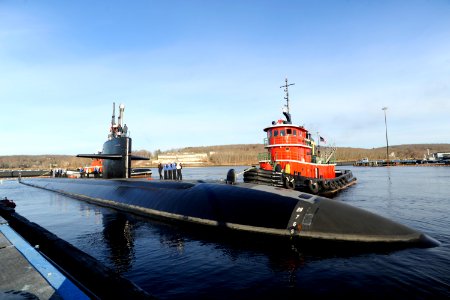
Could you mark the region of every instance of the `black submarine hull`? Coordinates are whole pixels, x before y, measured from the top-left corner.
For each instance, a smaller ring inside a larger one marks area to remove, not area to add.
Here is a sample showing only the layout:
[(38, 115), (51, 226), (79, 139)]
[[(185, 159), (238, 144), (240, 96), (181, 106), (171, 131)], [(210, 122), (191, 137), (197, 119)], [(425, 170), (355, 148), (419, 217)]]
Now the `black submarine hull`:
[(234, 185), (218, 183), (188, 182), (161, 182), (130, 180), (78, 179), (22, 179), (23, 184), (56, 192), (68, 196), (100, 205), (151, 217), (173, 221), (179, 221), (236, 231), (255, 233), (299, 239), (366, 243), (373, 244), (377, 243), (388, 244), (394, 243), (415, 246), (436, 246), (438, 242), (418, 231), (383, 217), (341, 202), (293, 190), (246, 183)]

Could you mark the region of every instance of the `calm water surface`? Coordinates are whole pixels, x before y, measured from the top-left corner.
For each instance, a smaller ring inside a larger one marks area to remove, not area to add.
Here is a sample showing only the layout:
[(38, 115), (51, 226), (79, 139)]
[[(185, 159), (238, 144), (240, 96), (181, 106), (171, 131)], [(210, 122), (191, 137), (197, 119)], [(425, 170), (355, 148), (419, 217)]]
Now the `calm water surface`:
[[(160, 299), (248, 299), (252, 298), (285, 299), (356, 296), (368, 298), (391, 297), (413, 299), (450, 298), (450, 167), (392, 167), (388, 168), (340, 167), (352, 170), (359, 182), (340, 194), (334, 199), (365, 209), (426, 233), (441, 243), (438, 247), (423, 249), (416, 248), (376, 253), (336, 252), (332, 248), (317, 252), (306, 250), (288, 243), (278, 244), (264, 240), (246, 240), (201, 233), (144, 218), (89, 204), (53, 193), (4, 180), (0, 186), (0, 197), (6, 196), (15, 200), (17, 212), (46, 228), (104, 263)], [(223, 167), (206, 168), (184, 168), (183, 178), (191, 180), (215, 180), (224, 179), (229, 168)], [(246, 167), (235, 167), (238, 173)]]

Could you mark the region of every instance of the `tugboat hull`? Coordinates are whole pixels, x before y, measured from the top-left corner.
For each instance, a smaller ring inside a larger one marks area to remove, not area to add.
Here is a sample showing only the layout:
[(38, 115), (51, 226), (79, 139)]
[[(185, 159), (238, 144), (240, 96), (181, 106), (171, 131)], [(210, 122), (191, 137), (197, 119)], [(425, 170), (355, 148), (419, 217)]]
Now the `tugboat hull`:
[(356, 183), (357, 181), (350, 170), (343, 170), (336, 171), (336, 176), (333, 178), (313, 178), (296, 175), (286, 174), (281, 172), (266, 170), (254, 167), (245, 171), (244, 174), (244, 182), (249, 183), (261, 184), (287, 188), (322, 196), (331, 197), (341, 190), (346, 188)]

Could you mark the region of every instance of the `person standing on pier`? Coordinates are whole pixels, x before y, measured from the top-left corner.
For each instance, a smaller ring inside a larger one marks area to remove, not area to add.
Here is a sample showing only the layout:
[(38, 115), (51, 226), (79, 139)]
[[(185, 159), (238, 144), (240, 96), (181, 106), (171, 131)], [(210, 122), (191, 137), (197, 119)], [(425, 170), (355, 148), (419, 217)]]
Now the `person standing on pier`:
[(162, 163), (161, 165), (161, 161), (158, 165), (158, 169), (160, 180), (164, 179), (163, 178), (162, 174), (163, 168)]
[(164, 179), (167, 180), (168, 178), (168, 173), (167, 175), (168, 171), (168, 164), (164, 164)]
[(182, 169), (182, 164), (180, 163), (178, 163), (176, 168), (177, 174), (177, 180), (182, 180), (182, 175), (181, 171)]
[(171, 165), (172, 165), (172, 179), (175, 180), (177, 179), (176, 171), (177, 167), (177, 165), (174, 161)]
[(172, 176), (171, 163), (167, 163), (167, 179), (170, 180), (172, 179)]

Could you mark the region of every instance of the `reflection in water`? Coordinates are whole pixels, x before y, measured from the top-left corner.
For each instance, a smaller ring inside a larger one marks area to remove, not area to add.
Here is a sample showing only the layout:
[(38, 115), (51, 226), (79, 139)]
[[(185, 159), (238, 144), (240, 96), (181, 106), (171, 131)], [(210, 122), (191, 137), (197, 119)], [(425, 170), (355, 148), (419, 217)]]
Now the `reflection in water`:
[(167, 247), (171, 248), (175, 248), (180, 255), (184, 254), (185, 247), (185, 243), (184, 239), (181, 235), (177, 234), (172, 234), (174, 235), (161, 235), (159, 239), (161, 245), (167, 246)]
[[(428, 249), (380, 250), (369, 248), (357, 250), (356, 245), (345, 244), (315, 245), (305, 240), (298, 243), (283, 242), (265, 237), (250, 237), (238, 234), (229, 236), (219, 230), (187, 229), (186, 224), (175, 225), (115, 212), (111, 210), (60, 196), (54, 198), (50, 192), (5, 182), (1, 187), (2, 195), (17, 200), (19, 212), (82, 249), (124, 275), (145, 290), (160, 299), (268, 299), (330, 298), (337, 297), (378, 298), (382, 297), (424, 299), (432, 298), (449, 299), (449, 263), (448, 248), (450, 237), (448, 233), (450, 206), (448, 198), (450, 191), (450, 168), (391, 167), (387, 168), (352, 168), (359, 183), (342, 192), (334, 199), (386, 216), (391, 219), (420, 230), (441, 241), (442, 246)], [(216, 179), (225, 178), (228, 168), (185, 169), (185, 176), (192, 179), (197, 177)]]
[(110, 251), (110, 255), (109, 258), (119, 274), (128, 271), (130, 268), (135, 255), (134, 250), (134, 245), (133, 222), (125, 215), (121, 213), (103, 213), (103, 237)]
[[(299, 243), (280, 237), (270, 237), (263, 235), (222, 231), (216, 228), (205, 228), (196, 226), (192, 226), (169, 224), (133, 216), (142, 227), (146, 227), (151, 230), (152, 235), (157, 236), (157, 240), (163, 248), (167, 248), (176, 249), (179, 256), (189, 255), (196, 252), (200, 255), (204, 251), (221, 252), (226, 260), (232, 262), (236, 262), (244, 259), (258, 257), (265, 257), (268, 261), (268, 267), (275, 272), (287, 272), (290, 277), (290, 281), (294, 282), (296, 277), (296, 271), (305, 266), (305, 257), (309, 257), (309, 260), (324, 259), (341, 255), (345, 257), (360, 254), (356, 249), (349, 251), (348, 247), (342, 248), (340, 252), (327, 246), (322, 243), (310, 244), (311, 246), (304, 245), (304, 240)], [(361, 253), (367, 253), (366, 250)]]
[(387, 165), (386, 170), (388, 177), (388, 185), (390, 186), (392, 185), (391, 178), (391, 168), (392, 167), (388, 166)]
[(99, 207), (87, 203), (81, 202), (79, 203), (79, 208), (80, 214), (84, 217), (88, 218), (93, 217), (94, 221), (95, 219), (95, 224), (102, 224), (102, 219), (103, 215)]
[(392, 201), (394, 197), (393, 194), (393, 189), (395, 189), (395, 187), (392, 182), (391, 177), (391, 168), (393, 167), (387, 166), (386, 169), (387, 177), (388, 181), (386, 183), (387, 195), (386, 193), (387, 206), (390, 210), (392, 207)]

